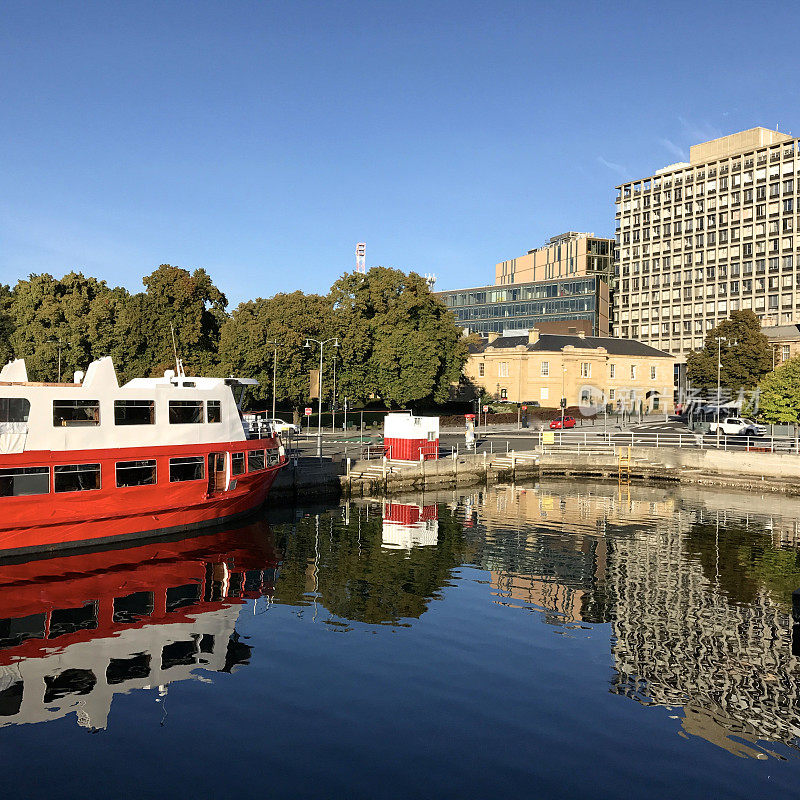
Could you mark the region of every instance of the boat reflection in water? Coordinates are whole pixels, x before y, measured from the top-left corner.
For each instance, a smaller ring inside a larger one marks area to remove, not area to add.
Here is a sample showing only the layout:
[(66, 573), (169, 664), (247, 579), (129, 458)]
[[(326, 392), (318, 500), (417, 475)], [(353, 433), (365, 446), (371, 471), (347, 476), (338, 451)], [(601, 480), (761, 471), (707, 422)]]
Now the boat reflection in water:
[(250, 649), (238, 636), (235, 625), (246, 599), (273, 594), (278, 565), (271, 532), (264, 522), (255, 522), (248, 526), (171, 541), (163, 540), (131, 548), (88, 552), (25, 562), (0, 564), (0, 725), (49, 721), (75, 713), (80, 726), (95, 730), (105, 728), (114, 694), (156, 687), (162, 696), (171, 682), (196, 677), (199, 670), (230, 672), (249, 661)]

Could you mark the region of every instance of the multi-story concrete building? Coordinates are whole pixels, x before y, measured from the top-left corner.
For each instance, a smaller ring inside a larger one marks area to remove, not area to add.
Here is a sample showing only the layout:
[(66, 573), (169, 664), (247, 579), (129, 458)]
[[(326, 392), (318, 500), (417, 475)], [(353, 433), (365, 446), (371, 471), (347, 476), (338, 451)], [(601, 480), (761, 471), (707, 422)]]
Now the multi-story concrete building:
[(615, 336), (640, 339), (683, 359), (690, 350), (702, 348), (706, 332), (738, 309), (752, 309), (767, 327), (800, 322), (800, 272), (797, 267), (799, 240), (796, 236), (800, 161), (797, 138), (763, 128), (756, 128), (690, 147), (690, 162), (669, 165), (649, 176), (617, 186), (616, 211), (618, 248), (612, 326)]
[[(528, 329), (545, 323), (552, 332), (567, 333), (570, 326), (590, 335), (605, 336), (609, 335), (610, 302), (609, 287), (614, 267), (614, 240), (596, 237), (590, 233), (568, 232), (552, 238), (543, 246), (517, 258), (501, 262), (495, 265), (495, 285), (436, 292), (453, 312), (459, 324), (473, 332), (487, 333), (513, 329)], [(553, 323), (567, 323), (559, 328), (552, 328)]]
[(615, 241), (611, 239), (597, 237), (592, 233), (585, 233), (570, 231), (551, 238), (540, 248), (529, 250), (525, 255), (498, 263), (495, 267), (495, 285), (502, 285), (524, 283), (587, 275), (597, 275), (607, 282), (613, 277)]

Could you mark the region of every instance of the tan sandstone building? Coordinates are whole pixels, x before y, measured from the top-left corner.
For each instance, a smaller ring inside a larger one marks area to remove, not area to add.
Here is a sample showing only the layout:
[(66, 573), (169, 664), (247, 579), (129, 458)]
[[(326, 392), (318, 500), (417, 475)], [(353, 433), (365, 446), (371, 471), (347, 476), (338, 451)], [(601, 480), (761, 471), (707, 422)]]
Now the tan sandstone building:
[(634, 340), (586, 336), (581, 333), (570, 335), (541, 334), (537, 329), (526, 331), (509, 331), (504, 336), (490, 333), (488, 339), (470, 346), (469, 358), (465, 368), (465, 375), (473, 384), (499, 399), (524, 403), (536, 403), (543, 407), (557, 407), (564, 396), (568, 406), (602, 406), (605, 402), (617, 409), (668, 412), (673, 410), (674, 358), (671, 354)]

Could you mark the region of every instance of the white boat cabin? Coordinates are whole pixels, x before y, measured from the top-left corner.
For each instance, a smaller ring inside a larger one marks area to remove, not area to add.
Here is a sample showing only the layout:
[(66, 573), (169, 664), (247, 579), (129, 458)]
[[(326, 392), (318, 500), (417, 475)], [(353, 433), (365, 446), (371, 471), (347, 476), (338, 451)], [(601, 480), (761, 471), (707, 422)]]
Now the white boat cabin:
[(12, 361), (0, 370), (0, 454), (30, 451), (67, 451), (200, 444), (244, 441), (247, 437), (239, 414), (246, 387), (257, 385), (254, 379), (187, 377), (168, 370), (161, 378), (137, 378), (120, 387), (110, 356), (91, 362), (85, 374), (76, 373), (73, 383), (37, 383), (28, 381), (24, 359)]

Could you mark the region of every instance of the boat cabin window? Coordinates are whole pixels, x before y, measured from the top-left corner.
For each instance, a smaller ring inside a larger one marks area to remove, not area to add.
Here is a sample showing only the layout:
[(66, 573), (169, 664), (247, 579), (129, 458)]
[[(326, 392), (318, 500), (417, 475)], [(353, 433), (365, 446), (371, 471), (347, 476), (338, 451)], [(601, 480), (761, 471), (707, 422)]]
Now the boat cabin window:
[(18, 646), (28, 639), (44, 639), (46, 635), (46, 613), (38, 613), (19, 618), (0, 619), (0, 649)]
[(250, 472), (263, 470), (265, 467), (265, 450), (255, 450), (248, 453), (248, 467)]
[(44, 704), (49, 704), (69, 695), (86, 695), (91, 693), (97, 682), (96, 677), (92, 670), (71, 668), (64, 671), (57, 676), (44, 676), (45, 687), (46, 687), (43, 700)]
[(49, 467), (25, 467), (23, 468), (0, 468), (0, 497), (38, 495), (50, 493), (50, 472)]
[(197, 652), (197, 643), (195, 639), (173, 642), (163, 646), (161, 660), (161, 669), (165, 670), (175, 666), (187, 665), (191, 665), (195, 663), (195, 656)]
[(100, 413), (99, 400), (53, 400), (53, 426), (91, 426), (100, 424)]
[(118, 624), (123, 623), (134, 623), (143, 617), (149, 616), (153, 613), (154, 607), (154, 592), (136, 592), (125, 596), (114, 598), (113, 605), (113, 622)]
[(204, 478), (205, 474), (203, 457), (185, 457), (181, 458), (170, 458), (169, 467), (170, 482), (174, 482), (200, 480)]
[(30, 404), (28, 400), (24, 398), (4, 398), (0, 397), (0, 423), (27, 422), (29, 418)]
[(206, 405), (207, 407), (207, 423), (221, 423), (221, 401), (215, 400), (209, 400)]
[(114, 685), (122, 683), (126, 681), (136, 679), (141, 680), (147, 678), (150, 672), (151, 655), (144, 653), (140, 653), (128, 658), (111, 658), (107, 667), (106, 674), (106, 682), (110, 685)]
[(168, 613), (178, 611), (179, 609), (191, 606), (199, 602), (201, 598), (201, 587), (199, 583), (191, 583), (179, 586), (168, 587), (166, 591), (166, 601), (165, 608)]
[(245, 457), (244, 453), (233, 453), (231, 457), (231, 474), (234, 476), (243, 474), (245, 471)]
[(0, 716), (13, 716), (19, 713), (23, 697), (24, 689), (24, 682), (20, 680), (11, 683), (5, 688), (0, 691)]
[(278, 450), (273, 448), (267, 450), (267, 460), (268, 466), (274, 466), (280, 463), (280, 455)]
[(116, 463), (116, 484), (118, 488), (148, 485), (154, 485), (157, 481), (156, 464), (156, 460), (142, 460), (138, 461), (125, 461)]
[(95, 630), (98, 626), (98, 609), (95, 601), (91, 601), (78, 608), (58, 609), (52, 609), (48, 639), (53, 639), (82, 630)]
[(92, 490), (99, 490), (101, 486), (101, 475), (100, 464), (81, 464), (77, 465), (60, 465), (54, 467), (54, 488), (56, 493)]
[(146, 400), (116, 400), (114, 403), (115, 425), (136, 425), (155, 424), (155, 405), (154, 401)]
[(182, 424), (203, 423), (203, 402), (190, 400), (169, 400), (169, 422), (172, 424)]

